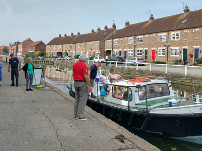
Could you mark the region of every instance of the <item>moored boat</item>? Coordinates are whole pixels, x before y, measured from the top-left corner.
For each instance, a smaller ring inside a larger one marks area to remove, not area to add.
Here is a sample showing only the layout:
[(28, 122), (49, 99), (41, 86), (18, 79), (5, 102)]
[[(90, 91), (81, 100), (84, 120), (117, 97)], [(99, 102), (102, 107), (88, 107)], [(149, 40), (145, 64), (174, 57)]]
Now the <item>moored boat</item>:
[[(202, 104), (198, 101), (197, 103), (182, 97), (175, 97), (170, 82), (166, 80), (151, 79), (142, 77), (143, 78), (136, 78), (128, 80), (121, 81), (117, 81), (113, 83), (109, 83), (111, 89), (109, 94), (105, 96), (101, 96), (100, 91), (103, 84), (99, 83), (95, 84), (94, 89), (97, 93), (95, 95), (98, 97), (95, 99), (90, 97), (87, 104), (93, 109), (109, 118), (127, 125), (137, 130), (143, 131), (154, 134), (170, 137), (178, 138), (182, 140), (191, 141), (193, 142), (193, 138), (202, 136)], [(70, 88), (70, 95), (74, 96), (74, 90), (73, 85)]]

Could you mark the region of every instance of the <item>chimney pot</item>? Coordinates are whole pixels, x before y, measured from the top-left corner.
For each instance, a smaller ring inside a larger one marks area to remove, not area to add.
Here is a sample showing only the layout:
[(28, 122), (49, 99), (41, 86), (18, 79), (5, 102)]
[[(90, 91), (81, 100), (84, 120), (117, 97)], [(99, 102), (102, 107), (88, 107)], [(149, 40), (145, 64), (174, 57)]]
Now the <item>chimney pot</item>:
[(154, 19), (154, 17), (152, 13), (149, 18), (150, 21)]
[(98, 27), (97, 30), (98, 32), (101, 31), (100, 27)]
[(188, 13), (190, 11), (188, 6), (185, 6), (184, 13)]
[(107, 24), (106, 26), (105, 24), (104, 30), (107, 30), (108, 28)]
[(116, 30), (116, 27), (115, 23), (113, 23), (112, 28), (114, 30)]
[(71, 36), (73, 36), (74, 35), (72, 31)]
[(59, 37), (61, 37), (61, 34), (59, 34)]
[(94, 33), (94, 29), (93, 30), (92, 28), (91, 33)]
[(65, 37), (68, 35), (64, 34), (64, 38)]
[(125, 23), (125, 27), (126, 26), (130, 25), (129, 21), (126, 21)]
[(79, 33), (78, 31), (77, 36), (80, 36), (80, 32)]

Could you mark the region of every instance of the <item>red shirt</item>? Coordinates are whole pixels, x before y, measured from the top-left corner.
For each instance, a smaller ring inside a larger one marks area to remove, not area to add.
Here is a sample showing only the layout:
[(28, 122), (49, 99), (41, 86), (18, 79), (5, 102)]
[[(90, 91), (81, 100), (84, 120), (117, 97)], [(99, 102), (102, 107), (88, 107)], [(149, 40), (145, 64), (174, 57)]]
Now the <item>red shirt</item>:
[(81, 61), (80, 61), (76, 63), (75, 63), (73, 67), (73, 79), (76, 80), (81, 80), (79, 81), (84, 80), (85, 80), (84, 75), (84, 74), (88, 74), (88, 69), (86, 65), (86, 64)]

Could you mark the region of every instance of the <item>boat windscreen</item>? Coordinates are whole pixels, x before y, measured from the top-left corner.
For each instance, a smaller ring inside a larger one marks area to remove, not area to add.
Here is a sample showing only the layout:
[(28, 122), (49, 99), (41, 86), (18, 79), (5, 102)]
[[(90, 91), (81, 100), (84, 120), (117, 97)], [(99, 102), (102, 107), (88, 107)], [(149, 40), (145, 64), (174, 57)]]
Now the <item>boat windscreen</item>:
[(146, 85), (146, 90), (145, 92), (145, 87), (141, 87), (138, 89), (139, 99), (141, 101), (146, 99), (146, 95), (147, 95), (147, 99), (155, 98), (165, 96), (169, 96), (170, 94), (169, 88), (167, 84), (152, 84), (150, 85)]

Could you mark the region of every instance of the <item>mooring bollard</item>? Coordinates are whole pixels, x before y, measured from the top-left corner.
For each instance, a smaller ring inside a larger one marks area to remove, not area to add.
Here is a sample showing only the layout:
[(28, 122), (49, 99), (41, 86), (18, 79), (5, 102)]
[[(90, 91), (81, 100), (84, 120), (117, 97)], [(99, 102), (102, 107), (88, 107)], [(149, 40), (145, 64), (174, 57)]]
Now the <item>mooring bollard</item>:
[(150, 65), (150, 72), (151, 70), (151, 63)]
[(138, 70), (138, 63), (136, 63), (136, 70)]
[(117, 60), (116, 62), (116, 68), (117, 66)]

